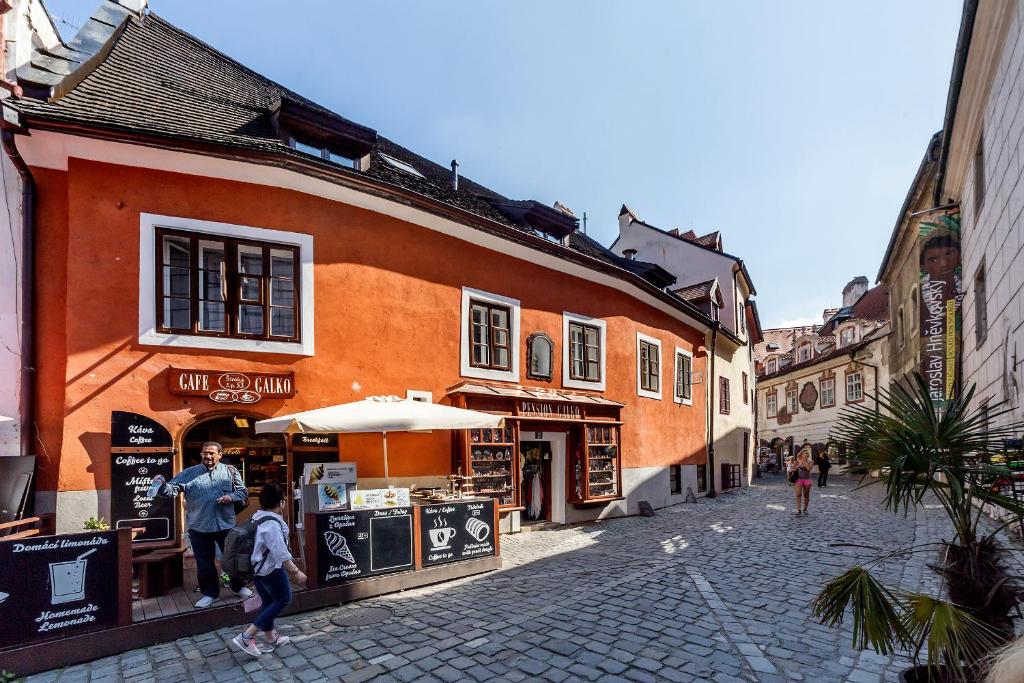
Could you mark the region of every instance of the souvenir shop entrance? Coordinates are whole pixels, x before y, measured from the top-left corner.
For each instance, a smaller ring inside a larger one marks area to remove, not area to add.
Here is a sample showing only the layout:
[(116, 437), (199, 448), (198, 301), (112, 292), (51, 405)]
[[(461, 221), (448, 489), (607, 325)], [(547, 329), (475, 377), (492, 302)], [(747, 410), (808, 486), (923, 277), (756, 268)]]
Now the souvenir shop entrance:
[(568, 443), (575, 442), (580, 437), (570, 438), (571, 427), (564, 431), (553, 431), (551, 426), (536, 429), (528, 424), (521, 427), (519, 444), (520, 462), (520, 489), (522, 493), (524, 510), (521, 523), (525, 525), (548, 522), (559, 524), (565, 523), (566, 509), (565, 457)]

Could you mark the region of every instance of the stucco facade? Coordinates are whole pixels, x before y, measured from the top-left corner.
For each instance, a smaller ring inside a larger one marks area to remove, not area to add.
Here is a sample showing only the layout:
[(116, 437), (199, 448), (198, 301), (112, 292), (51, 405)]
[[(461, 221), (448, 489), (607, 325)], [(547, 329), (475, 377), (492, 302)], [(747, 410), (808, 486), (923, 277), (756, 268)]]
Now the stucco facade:
[(998, 419), (1004, 423), (1024, 419), (1024, 291), (1024, 168), (1019, 154), (1024, 141), (1024, 116), (1020, 86), (1024, 73), (1024, 7), (1018, 2), (981, 1), (976, 7), (971, 33), (961, 32), (957, 68), (962, 69), (962, 83), (954, 83), (947, 112), (938, 198), (939, 203), (959, 202), (962, 219), (962, 288), (964, 292), (962, 340), (962, 390), (975, 387), (977, 405), (1003, 403), (1011, 410)]

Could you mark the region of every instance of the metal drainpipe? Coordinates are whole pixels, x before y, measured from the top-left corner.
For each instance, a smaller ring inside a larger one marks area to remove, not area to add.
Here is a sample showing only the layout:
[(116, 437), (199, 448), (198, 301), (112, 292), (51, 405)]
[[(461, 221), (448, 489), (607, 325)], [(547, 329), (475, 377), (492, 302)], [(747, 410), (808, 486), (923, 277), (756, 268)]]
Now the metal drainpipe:
[(3, 147), (22, 179), (22, 310), (21, 353), (21, 393), (20, 398), (21, 422), (21, 455), (32, 455), (35, 405), (34, 300), (34, 228), (35, 184), (30, 170), (17, 149), (13, 133), (7, 129), (0, 131), (0, 137)]
[(706, 494), (707, 498), (716, 498), (715, 477), (714, 442), (715, 379), (715, 362), (717, 339), (718, 333), (721, 323), (716, 321), (712, 329), (712, 340), (710, 358), (710, 367), (708, 383), (709, 387), (708, 416), (709, 431), (707, 452), (708, 460), (708, 490)]

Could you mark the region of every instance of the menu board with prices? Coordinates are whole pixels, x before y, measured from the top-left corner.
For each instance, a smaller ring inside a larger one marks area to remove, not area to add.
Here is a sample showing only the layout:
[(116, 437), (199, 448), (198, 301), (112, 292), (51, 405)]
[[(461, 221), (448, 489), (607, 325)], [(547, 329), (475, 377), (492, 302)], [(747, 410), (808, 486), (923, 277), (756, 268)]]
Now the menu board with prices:
[(495, 555), (494, 500), (476, 500), (472, 501), (454, 501), (450, 503), (420, 507), (420, 534), (421, 562), (424, 567)]
[(344, 511), (316, 514), (317, 567), (317, 585), (324, 586), (372, 576), (414, 569), (413, 508), (409, 506), (385, 509)]
[(502, 505), (513, 505), (515, 500), (514, 480), (515, 462), (515, 448), (511, 426), (502, 428), (470, 430), (470, 459), (472, 486), (463, 488), (464, 493), (491, 497)]
[(118, 572), (118, 531), (38, 537), (0, 543), (0, 632), (0, 648), (108, 629), (118, 624), (120, 594), (116, 587)]

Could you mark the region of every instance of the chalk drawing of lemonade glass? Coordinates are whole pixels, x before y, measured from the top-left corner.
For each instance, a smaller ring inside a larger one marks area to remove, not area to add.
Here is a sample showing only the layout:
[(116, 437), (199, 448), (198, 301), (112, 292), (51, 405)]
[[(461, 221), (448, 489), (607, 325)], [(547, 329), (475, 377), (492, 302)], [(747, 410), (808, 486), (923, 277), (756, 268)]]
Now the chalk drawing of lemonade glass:
[(51, 592), (51, 604), (54, 605), (81, 600), (85, 598), (85, 578), (88, 561), (87, 557), (96, 551), (95, 547), (71, 561), (53, 563), (49, 564)]

